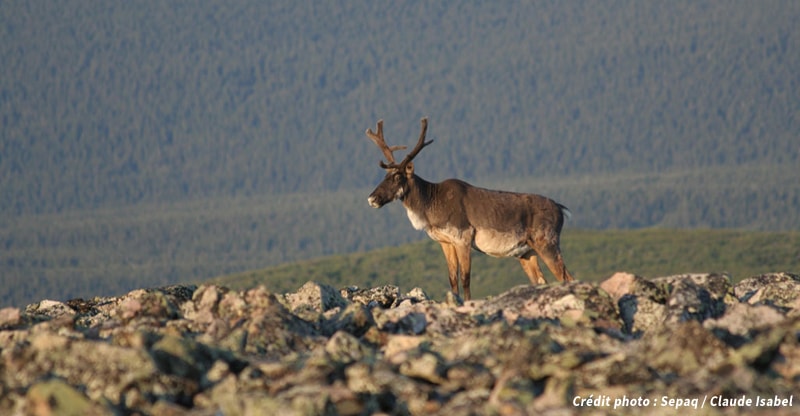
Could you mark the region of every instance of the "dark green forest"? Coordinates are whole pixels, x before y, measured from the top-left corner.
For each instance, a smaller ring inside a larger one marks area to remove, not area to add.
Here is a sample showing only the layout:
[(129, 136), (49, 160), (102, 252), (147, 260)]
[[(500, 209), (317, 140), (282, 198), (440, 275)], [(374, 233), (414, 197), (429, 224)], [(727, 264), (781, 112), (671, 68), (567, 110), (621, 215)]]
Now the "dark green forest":
[(411, 229), (400, 206), (370, 211), (364, 199), (383, 174), (377, 165), (381, 155), (362, 133), (382, 117), (391, 144), (412, 144), (423, 116), (430, 118), (429, 137), (436, 141), (416, 158), (417, 171), (430, 181), (458, 176), (478, 185), (546, 194), (570, 207), (574, 215), (567, 227), (602, 230), (654, 227), (787, 231), (800, 229), (800, 32), (795, 29), (800, 7), (796, 1), (672, 2), (528, 2), (523, 4), (456, 2), (318, 2), (233, 0), (220, 5), (209, 2), (85, 2), (70, 0), (54, 3), (0, 2), (0, 279), (0, 304), (19, 304), (43, 297), (64, 298), (114, 293), (137, 287), (193, 280), (321, 256), (402, 244), (425, 238)]

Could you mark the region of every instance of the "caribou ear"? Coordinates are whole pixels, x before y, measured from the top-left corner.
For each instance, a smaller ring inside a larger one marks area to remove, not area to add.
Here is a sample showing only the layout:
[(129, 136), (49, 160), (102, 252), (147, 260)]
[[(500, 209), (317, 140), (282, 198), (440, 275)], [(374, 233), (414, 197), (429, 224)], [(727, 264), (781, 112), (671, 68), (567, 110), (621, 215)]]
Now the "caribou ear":
[(405, 167), (405, 173), (408, 178), (412, 177), (414, 173), (414, 169), (413, 162), (408, 162)]

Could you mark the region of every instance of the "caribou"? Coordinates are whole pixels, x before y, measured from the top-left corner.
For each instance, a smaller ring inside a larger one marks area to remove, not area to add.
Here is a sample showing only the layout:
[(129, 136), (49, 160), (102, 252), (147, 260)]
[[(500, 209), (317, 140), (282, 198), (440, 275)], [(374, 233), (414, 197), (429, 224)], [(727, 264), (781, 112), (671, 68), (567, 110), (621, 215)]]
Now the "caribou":
[(431, 144), (434, 140), (426, 141), (427, 118), (422, 118), (420, 135), (415, 146), (399, 164), (395, 161), (394, 152), (407, 146), (387, 146), (383, 132), (383, 120), (377, 121), (377, 132), (366, 129), (366, 135), (378, 146), (386, 160), (378, 163), (387, 173), (382, 181), (368, 197), (370, 207), (379, 208), (395, 200), (401, 200), (413, 228), (425, 231), (429, 237), (440, 244), (447, 262), (450, 288), (458, 296), (460, 276), (465, 301), (470, 299), (471, 249), (496, 257), (516, 257), (533, 285), (546, 284), (545, 279), (538, 262), (539, 257), (560, 282), (574, 281), (564, 264), (560, 248), (560, 235), (565, 216), (570, 217), (569, 209), (542, 195), (492, 190), (473, 186), (459, 179), (448, 179), (438, 183), (428, 182), (415, 173), (413, 160), (423, 148)]

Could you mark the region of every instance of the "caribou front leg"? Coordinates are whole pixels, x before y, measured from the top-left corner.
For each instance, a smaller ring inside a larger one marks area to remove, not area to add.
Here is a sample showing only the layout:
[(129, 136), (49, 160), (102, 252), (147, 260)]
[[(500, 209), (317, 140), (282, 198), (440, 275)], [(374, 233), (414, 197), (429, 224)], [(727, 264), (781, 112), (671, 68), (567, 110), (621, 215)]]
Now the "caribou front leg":
[(440, 242), (447, 262), (449, 279), (452, 292), (457, 295), (459, 294), (459, 288), (458, 283), (460, 274), (463, 291), (463, 296), (464, 300), (471, 300), (470, 284), (471, 266), (471, 247), (468, 245), (458, 245), (444, 242)]
[(440, 242), (447, 263), (449, 280), (452, 292), (457, 295), (459, 294), (458, 279), (459, 264), (455, 246), (449, 243), (444, 242)]
[(456, 245), (455, 248), (458, 260), (462, 283), (464, 294), (464, 300), (470, 300), (471, 298), (470, 284), (471, 272), (471, 245)]

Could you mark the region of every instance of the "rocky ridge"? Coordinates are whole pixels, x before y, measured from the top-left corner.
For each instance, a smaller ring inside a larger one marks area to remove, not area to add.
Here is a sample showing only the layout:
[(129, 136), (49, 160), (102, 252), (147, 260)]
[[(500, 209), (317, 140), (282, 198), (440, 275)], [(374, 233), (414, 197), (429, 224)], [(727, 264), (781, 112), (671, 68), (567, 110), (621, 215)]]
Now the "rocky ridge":
[(337, 289), (311, 281), (294, 293), (274, 294), (262, 287), (240, 292), (212, 285), (135, 290), (122, 296), (62, 302), (46, 300), (20, 308), (0, 308), (0, 414), (160, 415), (365, 414), (639, 414), (645, 406), (648, 413), (735, 414), (752, 411), (790, 414), (800, 407), (800, 277), (784, 272), (750, 277), (734, 285), (726, 274), (690, 274), (649, 279), (619, 272), (598, 284), (581, 282), (535, 286), (521, 285), (488, 299), (463, 302), (451, 293), (441, 302), (432, 301), (420, 288), (404, 293), (394, 286)]

